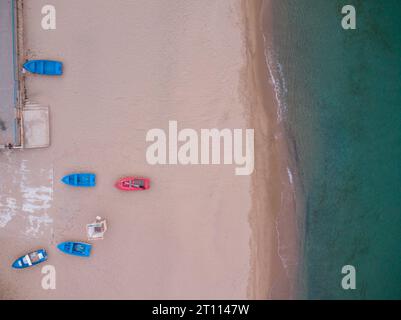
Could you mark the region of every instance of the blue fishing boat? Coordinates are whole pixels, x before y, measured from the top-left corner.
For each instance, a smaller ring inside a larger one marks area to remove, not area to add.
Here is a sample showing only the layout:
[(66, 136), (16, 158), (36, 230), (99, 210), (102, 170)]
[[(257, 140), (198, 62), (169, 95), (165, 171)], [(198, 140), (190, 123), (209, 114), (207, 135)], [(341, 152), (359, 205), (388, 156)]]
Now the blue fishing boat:
[(22, 269), (34, 266), (43, 262), (47, 260), (48, 257), (45, 249), (41, 249), (36, 251), (35, 251), (25, 255), (17, 259), (12, 265), (12, 267), (18, 269)]
[(44, 60), (32, 60), (28, 61), (23, 65), (24, 69), (32, 73), (37, 74), (45, 75), (56, 76), (62, 75), (63, 71), (63, 65), (62, 63), (58, 61)]
[(57, 245), (57, 248), (61, 251), (67, 254), (83, 257), (89, 257), (91, 252), (92, 245), (90, 244), (79, 242), (64, 242)]
[(61, 181), (66, 184), (71, 186), (78, 187), (94, 187), (96, 184), (96, 175), (92, 173), (74, 173), (76, 174), (71, 174), (63, 177)]

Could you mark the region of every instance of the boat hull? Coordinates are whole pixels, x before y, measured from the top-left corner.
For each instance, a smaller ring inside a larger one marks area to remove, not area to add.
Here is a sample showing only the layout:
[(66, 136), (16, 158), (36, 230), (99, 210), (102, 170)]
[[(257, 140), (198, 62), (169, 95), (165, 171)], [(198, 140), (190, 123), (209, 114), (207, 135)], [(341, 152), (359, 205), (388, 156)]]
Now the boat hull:
[(82, 257), (89, 257), (91, 253), (91, 251), (92, 245), (87, 243), (79, 242), (74, 242), (70, 241), (68, 242), (64, 242), (57, 245), (57, 248), (62, 252), (70, 255)]
[(92, 173), (76, 173), (74, 174), (70, 174), (63, 177), (61, 181), (65, 184), (70, 186), (79, 187), (95, 187), (96, 185), (96, 175)]
[(148, 190), (150, 187), (150, 179), (137, 177), (124, 177), (126, 178), (119, 179), (115, 185), (117, 189), (124, 191), (141, 191)]
[(45, 249), (42, 249), (35, 251), (22, 256), (13, 262), (12, 266), (13, 268), (18, 269), (23, 269), (27, 268), (32, 267), (43, 262), (47, 260), (48, 256), (46, 251)]
[(34, 74), (46, 75), (51, 76), (59, 76), (63, 74), (63, 65), (62, 63), (58, 61), (46, 60), (31, 60), (29, 61), (28, 61), (23, 65), (24, 69)]

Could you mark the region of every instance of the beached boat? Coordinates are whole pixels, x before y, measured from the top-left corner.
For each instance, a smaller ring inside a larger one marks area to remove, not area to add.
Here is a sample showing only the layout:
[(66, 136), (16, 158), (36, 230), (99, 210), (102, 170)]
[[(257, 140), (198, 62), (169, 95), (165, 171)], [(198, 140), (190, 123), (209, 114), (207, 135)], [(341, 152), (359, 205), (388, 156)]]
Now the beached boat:
[(35, 251), (25, 255), (17, 259), (12, 265), (12, 267), (18, 269), (22, 269), (34, 266), (43, 262), (47, 260), (48, 257), (45, 249), (41, 249), (36, 251)]
[(57, 248), (61, 251), (67, 254), (83, 257), (89, 257), (91, 252), (92, 245), (87, 243), (77, 242), (64, 242), (57, 245)]
[(99, 216), (97, 216), (95, 222), (88, 224), (87, 225), (87, 233), (88, 239), (89, 241), (96, 240), (102, 240), (104, 239), (104, 235), (107, 230), (107, 225), (106, 220), (102, 218)]
[(129, 191), (146, 190), (150, 188), (150, 180), (146, 178), (130, 177), (126, 177), (118, 180), (115, 186), (119, 189), (125, 191)]
[(62, 63), (58, 61), (44, 60), (32, 60), (28, 61), (23, 65), (24, 69), (32, 73), (37, 74), (45, 75), (56, 76), (62, 75), (63, 71), (63, 65)]
[(92, 173), (75, 173), (73, 174), (67, 175), (63, 177), (61, 181), (66, 184), (71, 186), (78, 187), (94, 187), (96, 184), (96, 175)]

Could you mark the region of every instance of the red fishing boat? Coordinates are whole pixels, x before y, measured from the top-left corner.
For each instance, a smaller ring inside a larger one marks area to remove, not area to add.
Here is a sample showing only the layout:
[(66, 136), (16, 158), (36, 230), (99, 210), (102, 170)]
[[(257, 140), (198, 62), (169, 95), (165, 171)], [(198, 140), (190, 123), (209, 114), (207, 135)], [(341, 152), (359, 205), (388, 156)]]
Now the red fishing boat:
[(150, 180), (146, 178), (130, 177), (126, 177), (121, 179), (116, 183), (116, 188), (117, 188), (124, 191), (129, 191), (146, 190), (150, 188)]

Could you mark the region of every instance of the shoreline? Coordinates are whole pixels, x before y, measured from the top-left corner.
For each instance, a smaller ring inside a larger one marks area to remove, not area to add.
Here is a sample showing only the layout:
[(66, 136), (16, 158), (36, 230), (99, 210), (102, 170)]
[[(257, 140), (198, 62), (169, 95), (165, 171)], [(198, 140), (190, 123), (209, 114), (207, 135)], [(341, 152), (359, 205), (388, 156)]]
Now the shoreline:
[(268, 76), (269, 70), (266, 59), (264, 41), (264, 32), (272, 33), (272, 18), (267, 16), (269, 26), (263, 25), (263, 14), (269, 14), (272, 3), (261, 0), (251, 1), (243, 0), (243, 8), (246, 32), (247, 63), (246, 76), (249, 82), (246, 86), (250, 100), (250, 126), (255, 129), (255, 172), (252, 182), (252, 192), (253, 204), (249, 219), (252, 232), (251, 243), (251, 270), (248, 289), (248, 295), (250, 299), (291, 299), (295, 297), (295, 288), (298, 257), (296, 246), (297, 234), (295, 224), (296, 196), (289, 169), (290, 157), (286, 138), (285, 129), (279, 118), (279, 108), (272, 81)]

